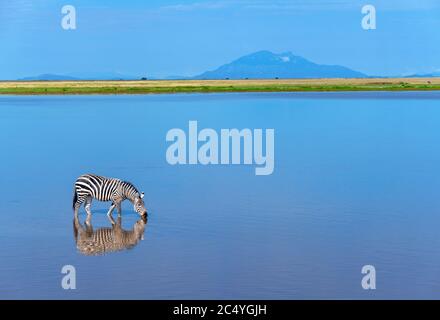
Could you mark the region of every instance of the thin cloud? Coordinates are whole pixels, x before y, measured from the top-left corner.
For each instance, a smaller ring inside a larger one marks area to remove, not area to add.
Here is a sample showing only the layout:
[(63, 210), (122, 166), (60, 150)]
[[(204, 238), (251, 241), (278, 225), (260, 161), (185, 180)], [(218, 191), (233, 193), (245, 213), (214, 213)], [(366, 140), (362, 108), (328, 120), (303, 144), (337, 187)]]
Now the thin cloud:
[(376, 6), (382, 10), (391, 11), (425, 10), (440, 9), (440, 1), (436, 0), (421, 0), (417, 1), (411, 0), (371, 0), (367, 1), (363, 0), (276, 0), (222, 0), (220, 1), (202, 1), (165, 6), (160, 7), (161, 10), (170, 11), (185, 11), (208, 10), (216, 10), (229, 8), (234, 9), (258, 10), (284, 12), (298, 11), (333, 10), (337, 11), (348, 10), (357, 10), (366, 4), (371, 4)]
[(215, 2), (198, 2), (186, 4), (181, 4), (165, 6), (160, 7), (159, 9), (165, 11), (185, 11), (206, 10), (213, 10), (222, 9), (228, 7), (230, 3), (229, 3), (225, 1), (219, 1)]

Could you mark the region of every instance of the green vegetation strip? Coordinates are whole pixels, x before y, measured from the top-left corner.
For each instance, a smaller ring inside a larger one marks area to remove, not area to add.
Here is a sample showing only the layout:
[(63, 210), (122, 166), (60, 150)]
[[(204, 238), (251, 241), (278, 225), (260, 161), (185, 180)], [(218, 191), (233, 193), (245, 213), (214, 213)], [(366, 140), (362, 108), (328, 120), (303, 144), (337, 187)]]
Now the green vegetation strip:
[(440, 84), (422, 84), (400, 83), (393, 83), (391, 84), (373, 84), (351, 85), (282, 85), (278, 84), (270, 85), (241, 85), (219, 86), (173, 86), (151, 87), (147, 86), (127, 87), (118, 86), (114, 87), (52, 87), (48, 86), (36, 87), (0, 87), (0, 94), (28, 95), (75, 94), (143, 94), (188, 93), (204, 93), (227, 92), (318, 92), (341, 91), (411, 91), (434, 90), (440, 90)]

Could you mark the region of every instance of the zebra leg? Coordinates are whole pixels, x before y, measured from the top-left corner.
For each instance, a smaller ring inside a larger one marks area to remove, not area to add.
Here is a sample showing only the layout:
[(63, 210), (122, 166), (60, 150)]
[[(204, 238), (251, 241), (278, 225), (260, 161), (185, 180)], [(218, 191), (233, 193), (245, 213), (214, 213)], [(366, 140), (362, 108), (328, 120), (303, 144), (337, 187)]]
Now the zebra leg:
[(115, 205), (116, 204), (112, 203), (107, 214), (107, 216), (110, 216), (108, 217), (112, 216), (112, 213), (115, 207)]
[(113, 218), (112, 213), (115, 207), (115, 206), (113, 202), (112, 205), (111, 205), (107, 214), (108, 218), (113, 226), (114, 225), (116, 224)]
[(76, 202), (75, 201), (74, 210), (74, 216), (78, 216), (78, 213), (79, 209), (83, 203), (85, 199), (83, 198), (78, 198)]
[(78, 204), (78, 201), (75, 205), (74, 210), (74, 216), (76, 217), (78, 216), (78, 212), (81, 205), (82, 204)]
[(90, 223), (92, 213), (90, 208), (91, 208), (92, 199), (91, 197), (87, 197), (85, 203), (85, 209), (87, 213), (87, 218), (85, 222), (89, 227)]
[(85, 201), (85, 209), (88, 215), (91, 215), (92, 213), (90, 207), (91, 209), (91, 205), (92, 201), (91, 197), (87, 197)]
[(88, 229), (91, 225), (91, 214), (88, 214), (86, 219), (85, 222), (86, 229)]
[(110, 221), (112, 225), (112, 226), (116, 225), (116, 223), (112, 215), (109, 215), (108, 218)]
[(85, 222), (85, 232), (87, 236), (87, 237), (91, 237), (93, 234), (93, 227), (91, 223), (91, 220), (88, 216)]
[(116, 205), (117, 210), (118, 212), (118, 216), (120, 217), (122, 213), (121, 202), (117, 202)]
[(122, 227), (122, 220), (121, 216), (118, 216), (116, 223), (113, 219), (112, 217), (113, 223), (112, 227), (115, 229), (121, 229)]
[(83, 230), (82, 226), (79, 221), (78, 215), (76, 213), (74, 216), (74, 220), (73, 224), (74, 228), (74, 236), (76, 243), (78, 239), (78, 234), (82, 232)]

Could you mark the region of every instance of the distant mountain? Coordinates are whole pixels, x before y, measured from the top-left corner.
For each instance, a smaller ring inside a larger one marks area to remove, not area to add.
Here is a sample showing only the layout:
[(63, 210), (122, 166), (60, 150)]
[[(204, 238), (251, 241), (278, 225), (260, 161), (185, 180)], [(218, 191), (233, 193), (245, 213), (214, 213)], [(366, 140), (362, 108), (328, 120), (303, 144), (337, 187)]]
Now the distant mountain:
[(65, 75), (53, 74), (43, 74), (35, 76), (25, 77), (17, 80), (24, 81), (53, 81), (84, 80), (138, 80), (142, 78), (140, 77), (125, 75), (113, 72), (78, 72), (74, 73), (70, 73)]
[(186, 76), (172, 75), (171, 76), (167, 76), (162, 78), (151, 78), (154, 79), (171, 80), (186, 80), (194, 78), (192, 77)]
[[(367, 75), (343, 66), (335, 65), (325, 65), (317, 64), (306, 59), (288, 52), (277, 54), (267, 51), (258, 51), (221, 66), (213, 71), (208, 71), (192, 77), (180, 76), (161, 77), (166, 80), (191, 79), (199, 80), (202, 79), (273, 79), (277, 78), (281, 79), (286, 78), (364, 78), (368, 77)], [(140, 76), (126, 75), (114, 72), (75, 72), (62, 75), (56, 74), (44, 74), (23, 78), (18, 80), (30, 81), (35, 80), (139, 80), (145, 76)]]
[(412, 78), (425, 78), (436, 77), (440, 77), (440, 70), (439, 72), (435, 72), (427, 74), (416, 74), (407, 76), (405, 77)]
[(41, 75), (25, 77), (17, 80), (24, 81), (44, 81), (42, 80), (51, 81), (55, 81), (60, 80), (58, 81), (65, 80), (80, 80), (76, 78), (75, 77), (63, 75), (51, 74), (41, 74)]
[(85, 80), (137, 80), (141, 78), (140, 76), (126, 75), (115, 72), (76, 72), (74, 73), (69, 73), (68, 76), (71, 76), (78, 79)]
[(288, 52), (277, 54), (267, 51), (261, 51), (244, 56), (228, 64), (221, 66), (215, 70), (203, 73), (192, 78), (193, 79), (243, 79), (247, 78), (251, 79), (296, 78), (363, 78), (368, 76), (364, 74), (339, 65), (322, 65), (314, 63), (306, 59)]

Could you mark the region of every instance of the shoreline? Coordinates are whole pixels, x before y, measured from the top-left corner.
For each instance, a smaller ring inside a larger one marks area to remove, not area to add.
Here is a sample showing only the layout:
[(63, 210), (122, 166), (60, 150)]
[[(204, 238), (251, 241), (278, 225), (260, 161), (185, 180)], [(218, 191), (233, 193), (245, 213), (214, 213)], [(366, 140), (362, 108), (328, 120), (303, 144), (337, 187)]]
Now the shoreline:
[(162, 94), (185, 93), (217, 93), (240, 92), (332, 92), (355, 91), (435, 91), (440, 90), (440, 78), (366, 78), (338, 79), (271, 79), (249, 80), (171, 80), (105, 81), (100, 80), (80, 81), (0, 81), (0, 95), (76, 95), (99, 94)]

